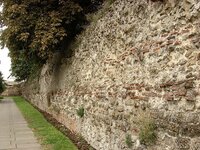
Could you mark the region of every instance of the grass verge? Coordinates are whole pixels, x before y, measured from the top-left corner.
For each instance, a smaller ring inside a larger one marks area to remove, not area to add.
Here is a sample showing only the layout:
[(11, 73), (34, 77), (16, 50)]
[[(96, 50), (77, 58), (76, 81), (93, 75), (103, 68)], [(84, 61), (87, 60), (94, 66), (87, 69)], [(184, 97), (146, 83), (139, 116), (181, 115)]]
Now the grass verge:
[(38, 111), (26, 101), (21, 97), (12, 97), (20, 110), (27, 121), (29, 125), (29, 127), (33, 130), (35, 134), (41, 142), (44, 148), (50, 150), (50, 149), (55, 150), (77, 150), (76, 146), (72, 143), (70, 139), (65, 136), (53, 126), (49, 123), (47, 121), (39, 111)]

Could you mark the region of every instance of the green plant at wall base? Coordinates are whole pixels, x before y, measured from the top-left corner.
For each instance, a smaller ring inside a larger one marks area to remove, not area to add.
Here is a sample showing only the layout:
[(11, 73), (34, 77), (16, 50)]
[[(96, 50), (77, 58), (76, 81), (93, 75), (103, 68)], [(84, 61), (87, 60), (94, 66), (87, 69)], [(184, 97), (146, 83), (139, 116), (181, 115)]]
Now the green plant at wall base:
[(126, 136), (126, 141), (125, 139), (126, 145), (129, 147), (127, 148), (131, 148), (133, 144), (132, 139), (130, 134), (129, 134), (127, 135)]
[(151, 145), (155, 143), (157, 137), (156, 136), (155, 130), (156, 128), (155, 123), (151, 120), (147, 120), (149, 121), (143, 122), (143, 126), (140, 127), (140, 129), (139, 138), (141, 143), (147, 145)]
[(52, 107), (54, 111), (58, 114), (60, 113), (60, 109), (57, 105), (53, 105)]
[(77, 112), (76, 110), (78, 116), (81, 118), (84, 116), (84, 108), (81, 106), (78, 110), (77, 108)]

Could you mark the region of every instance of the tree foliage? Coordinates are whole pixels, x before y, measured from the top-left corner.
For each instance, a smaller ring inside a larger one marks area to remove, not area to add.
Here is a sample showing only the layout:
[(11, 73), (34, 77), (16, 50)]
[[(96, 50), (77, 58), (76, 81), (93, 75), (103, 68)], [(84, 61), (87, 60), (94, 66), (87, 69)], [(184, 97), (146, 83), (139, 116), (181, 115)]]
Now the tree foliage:
[(24, 80), (31, 74), (32, 68), (36, 64), (44, 63), (47, 59), (51, 57), (55, 51), (64, 51), (63, 44), (67, 44), (75, 35), (81, 31), (81, 26), (86, 22), (85, 18), (85, 14), (96, 8), (97, 4), (102, 1), (100, 0), (80, 0), (0, 0), (0, 3), (3, 7), (0, 17), (1, 22), (0, 23), (1, 27), (7, 27), (2, 32), (0, 39), (2, 47), (7, 46), (10, 51), (10, 55), (12, 62), (12, 74), (20, 80)]

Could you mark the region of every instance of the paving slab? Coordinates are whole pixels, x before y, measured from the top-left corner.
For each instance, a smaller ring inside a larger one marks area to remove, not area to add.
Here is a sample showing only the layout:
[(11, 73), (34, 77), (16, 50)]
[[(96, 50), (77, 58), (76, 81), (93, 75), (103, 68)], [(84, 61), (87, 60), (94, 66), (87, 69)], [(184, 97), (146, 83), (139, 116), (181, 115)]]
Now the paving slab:
[(17, 144), (17, 148), (28, 148), (26, 149), (31, 148), (40, 148), (40, 145), (37, 143), (23, 143), (21, 144)]
[(37, 144), (38, 143), (37, 140), (33, 139), (27, 139), (29, 140), (26, 139), (24, 140), (13, 141), (10, 143), (17, 144), (15, 143), (20, 144)]
[(19, 110), (14, 102), (11, 98), (4, 98), (0, 103), (0, 146), (0, 150), (40, 150), (42, 149), (36, 138), (33, 133), (33, 131), (29, 128), (27, 123), (26, 121)]
[(25, 148), (19, 148), (9, 149), (12, 150), (42, 150), (40, 148), (32, 147), (28, 148), (29, 149)]
[(17, 145), (13, 144), (8, 143), (10, 144), (5, 143), (1, 143), (0, 148), (0, 150), (9, 150), (17, 147), (15, 146)]

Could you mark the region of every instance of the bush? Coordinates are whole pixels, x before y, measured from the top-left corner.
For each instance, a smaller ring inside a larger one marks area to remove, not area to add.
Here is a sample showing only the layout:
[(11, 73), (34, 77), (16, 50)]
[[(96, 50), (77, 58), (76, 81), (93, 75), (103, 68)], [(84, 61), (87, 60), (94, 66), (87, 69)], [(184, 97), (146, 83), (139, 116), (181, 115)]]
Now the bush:
[(0, 96), (0, 103), (4, 97)]
[(2, 93), (5, 89), (5, 82), (4, 82), (2, 73), (0, 71), (0, 93)]

